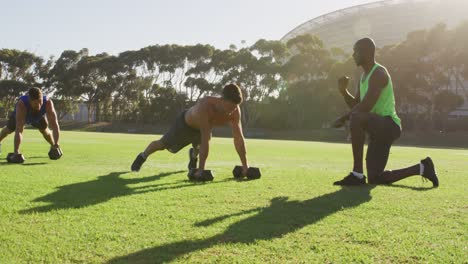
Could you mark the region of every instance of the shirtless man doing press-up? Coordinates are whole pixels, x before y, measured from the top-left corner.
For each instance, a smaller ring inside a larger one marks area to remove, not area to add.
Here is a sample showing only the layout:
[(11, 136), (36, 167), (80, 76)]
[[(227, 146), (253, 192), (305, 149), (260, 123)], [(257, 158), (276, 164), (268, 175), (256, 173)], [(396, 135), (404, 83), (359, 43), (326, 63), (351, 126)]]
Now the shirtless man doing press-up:
[[(229, 124), (232, 128), (235, 147), (242, 163), (243, 174), (247, 175), (248, 166), (244, 136), (242, 130), (240, 105), (243, 100), (242, 94), (240, 88), (234, 84), (229, 84), (224, 87), (222, 93), (222, 97), (215, 97), (209, 96), (201, 99), (192, 107), (179, 115), (169, 130), (161, 139), (151, 142), (144, 151), (137, 156), (131, 167), (132, 171), (139, 171), (142, 165), (150, 155), (157, 151), (166, 149), (172, 153), (176, 153), (189, 144), (193, 146), (189, 152), (189, 169), (197, 169), (194, 178), (201, 179), (205, 166), (209, 151), (209, 142), (211, 138), (213, 127)], [(198, 158), (199, 163), (197, 168)]]

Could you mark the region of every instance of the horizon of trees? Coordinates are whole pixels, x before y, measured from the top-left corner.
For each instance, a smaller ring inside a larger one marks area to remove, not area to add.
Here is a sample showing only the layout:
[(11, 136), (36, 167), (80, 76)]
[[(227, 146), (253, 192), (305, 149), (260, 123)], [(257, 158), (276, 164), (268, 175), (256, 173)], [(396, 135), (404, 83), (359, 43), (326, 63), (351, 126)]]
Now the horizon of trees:
[[(183, 109), (192, 106), (200, 97), (218, 94), (225, 84), (233, 82), (239, 84), (245, 97), (242, 120), (246, 127), (274, 129), (307, 129), (324, 127), (345, 111), (346, 107), (337, 90), (337, 79), (343, 75), (353, 76), (356, 85), (349, 90), (354, 91), (360, 74), (350, 55), (337, 48), (327, 48), (317, 36), (303, 35), (285, 42), (260, 39), (250, 47), (238, 48), (232, 45), (229, 49), (221, 50), (209, 45), (151, 45), (138, 50), (123, 52), (116, 56), (105, 53), (90, 55), (86, 48), (77, 51), (66, 50), (57, 58), (44, 59), (30, 52), (11, 49), (0, 49), (0, 118), (7, 118), (18, 98), (32, 86), (39, 86), (48, 94), (52, 94), (60, 118), (77, 110), (77, 102), (85, 103), (88, 110), (88, 122), (96, 121), (167, 124)], [(402, 118), (404, 127), (411, 129), (442, 129), (448, 126), (448, 114), (464, 103), (464, 98), (468, 98), (468, 21), (451, 30), (441, 23), (430, 29), (411, 32), (403, 42), (378, 49), (377, 60), (389, 69), (394, 85), (398, 112)]]

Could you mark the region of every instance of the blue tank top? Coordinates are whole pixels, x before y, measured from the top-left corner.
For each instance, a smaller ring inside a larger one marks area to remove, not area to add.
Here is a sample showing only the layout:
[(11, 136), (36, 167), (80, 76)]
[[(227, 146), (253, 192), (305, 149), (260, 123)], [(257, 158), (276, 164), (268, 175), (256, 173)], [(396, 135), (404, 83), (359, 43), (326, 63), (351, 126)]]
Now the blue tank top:
[[(26, 118), (25, 123), (28, 124), (34, 123), (39, 121), (46, 113), (46, 108), (47, 96), (43, 96), (43, 103), (39, 111), (40, 112), (33, 112), (29, 101), (29, 97), (30, 96), (26, 95), (20, 97), (19, 100), (23, 101), (24, 104), (26, 108), (27, 113), (26, 114)], [(13, 115), (16, 115), (16, 105), (14, 110)]]

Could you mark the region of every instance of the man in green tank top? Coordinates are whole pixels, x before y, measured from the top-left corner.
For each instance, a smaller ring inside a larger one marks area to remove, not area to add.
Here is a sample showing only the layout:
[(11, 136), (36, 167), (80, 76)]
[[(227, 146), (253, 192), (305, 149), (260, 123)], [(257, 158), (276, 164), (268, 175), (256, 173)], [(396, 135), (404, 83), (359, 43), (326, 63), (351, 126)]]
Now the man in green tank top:
[(342, 127), (349, 119), (351, 136), (354, 165), (350, 174), (343, 179), (334, 183), (336, 185), (342, 185), (349, 186), (366, 184), (366, 178), (363, 173), (363, 152), (366, 134), (369, 140), (366, 157), (368, 184), (390, 184), (413, 175), (420, 175), (432, 182), (434, 187), (438, 187), (439, 183), (432, 160), (428, 157), (419, 163), (407, 168), (385, 172), (385, 167), (387, 163), (391, 146), (394, 141), (400, 137), (401, 131), (401, 121), (396, 112), (392, 80), (386, 68), (375, 62), (375, 42), (369, 38), (364, 38), (355, 43), (353, 57), (357, 65), (361, 67), (364, 72), (360, 80), (356, 96), (352, 96), (347, 89), (349, 77), (341, 77), (338, 82), (339, 90), (351, 110), (334, 122), (333, 127)]

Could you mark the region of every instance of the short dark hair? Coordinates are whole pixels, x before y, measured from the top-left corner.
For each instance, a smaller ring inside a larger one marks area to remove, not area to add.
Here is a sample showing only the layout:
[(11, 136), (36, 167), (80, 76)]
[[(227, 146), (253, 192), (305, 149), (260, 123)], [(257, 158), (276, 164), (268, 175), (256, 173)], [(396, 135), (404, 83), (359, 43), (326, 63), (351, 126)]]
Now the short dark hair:
[(28, 94), (30, 99), (33, 100), (37, 100), (41, 98), (42, 96), (42, 90), (40, 88), (36, 87), (33, 87), (29, 89)]
[(238, 85), (234, 84), (229, 84), (224, 87), (222, 92), (223, 98), (224, 99), (234, 103), (238, 105), (238, 104), (242, 103), (243, 99), (242, 92)]
[(362, 49), (364, 49), (369, 52), (373, 55), (375, 54), (376, 46), (374, 40), (370, 38), (366, 37), (367, 38), (363, 38), (357, 41), (355, 45)]

